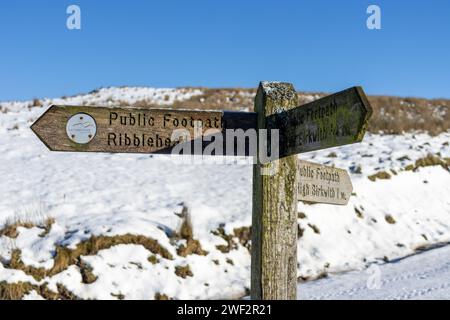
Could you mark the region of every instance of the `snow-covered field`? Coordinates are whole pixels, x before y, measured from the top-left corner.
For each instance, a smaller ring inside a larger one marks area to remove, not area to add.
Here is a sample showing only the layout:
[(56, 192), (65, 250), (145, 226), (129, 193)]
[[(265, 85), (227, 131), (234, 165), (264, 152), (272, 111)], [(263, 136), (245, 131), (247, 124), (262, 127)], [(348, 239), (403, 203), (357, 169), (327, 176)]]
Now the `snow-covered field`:
[[(47, 108), (32, 107), (30, 102), (2, 102), (0, 116), (0, 223), (22, 222), (14, 235), (0, 233), (0, 283), (26, 283), (32, 286), (24, 298), (40, 298), (44, 284), (51, 292), (62, 292), (62, 288), (81, 299), (150, 299), (165, 297), (179, 299), (235, 298), (244, 296), (248, 292), (250, 275), (250, 259), (247, 229), (251, 222), (251, 165), (243, 163), (193, 163), (163, 155), (51, 153), (28, 128)], [(324, 274), (364, 268), (372, 262), (395, 259), (412, 253), (419, 248), (450, 241), (450, 173), (448, 169), (450, 154), (450, 133), (443, 133), (435, 137), (410, 133), (402, 135), (367, 134), (363, 143), (301, 155), (302, 159), (349, 169), (355, 191), (347, 206), (313, 205), (299, 204), (298, 277), (311, 279)], [(119, 101), (131, 103), (144, 100), (164, 106), (202, 93), (199, 89), (106, 88), (87, 95), (51, 100), (41, 100), (43, 104), (82, 104), (113, 105)], [(86, 250), (68, 262), (62, 270), (55, 270), (58, 249), (67, 247), (75, 253), (77, 246), (92, 240), (93, 236), (117, 239), (115, 243)], [(174, 236), (184, 220), (177, 214), (182, 213), (183, 205), (188, 207), (193, 225), (193, 239)], [(404, 170), (430, 154), (435, 163), (447, 161), (447, 165), (418, 166), (413, 170)], [(191, 246), (190, 240), (198, 240), (202, 249), (186, 253), (181, 248)], [(378, 172), (389, 173), (389, 179), (368, 179)], [(157, 240), (158, 246), (146, 246), (143, 239)], [(48, 218), (53, 218), (47, 230), (43, 222)], [(86, 281), (86, 269), (92, 277)], [(118, 236), (129, 236), (126, 241)]]
[(389, 263), (383, 264), (374, 264), (364, 271), (354, 271), (342, 274), (333, 275), (324, 279), (302, 283), (298, 287), (298, 299), (303, 300), (341, 300), (357, 299), (370, 300), (410, 300), (441, 299), (448, 300), (450, 296), (450, 264), (449, 260), (450, 254), (450, 246), (447, 246), (431, 250)]

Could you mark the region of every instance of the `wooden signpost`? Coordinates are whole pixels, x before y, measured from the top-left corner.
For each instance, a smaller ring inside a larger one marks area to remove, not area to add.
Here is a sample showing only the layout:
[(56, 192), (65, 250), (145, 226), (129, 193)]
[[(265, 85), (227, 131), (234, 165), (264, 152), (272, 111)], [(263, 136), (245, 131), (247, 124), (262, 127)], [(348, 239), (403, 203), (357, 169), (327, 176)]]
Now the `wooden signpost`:
[(363, 139), (368, 121), (372, 114), (372, 109), (361, 87), (354, 87), (325, 97), (281, 113), (276, 113), (268, 117), (267, 122), (267, 129), (275, 128), (280, 130), (280, 155), (285, 156), (334, 147), (359, 142)]
[[(372, 110), (361, 87), (351, 88), (298, 107), (297, 93), (291, 83), (261, 82), (255, 100), (255, 112), (198, 111), (194, 110), (89, 107), (85, 106), (52, 106), (30, 127), (51, 151), (134, 153), (171, 153), (175, 147), (181, 144), (194, 145), (197, 140), (201, 143), (201, 149), (191, 148), (192, 154), (202, 153), (214, 139), (206, 139), (211, 132), (223, 135), (225, 144), (228, 130), (245, 131), (251, 129), (259, 132), (277, 130), (279, 134), (279, 157), (269, 163), (257, 160), (253, 167), (253, 182), (251, 288), (251, 299), (296, 299), (297, 285), (297, 202), (302, 201), (346, 205), (353, 190), (348, 174), (342, 170), (298, 160), (297, 154), (305, 152), (344, 145), (362, 141)], [(231, 155), (255, 155), (247, 144), (245, 148), (232, 148)], [(173, 139), (173, 132), (180, 129), (188, 133), (188, 138)], [(267, 148), (271, 153), (274, 149), (271, 144), (265, 145), (256, 140), (258, 156), (262, 148)], [(230, 155), (228, 148), (226, 154), (220, 153), (210, 155)]]
[[(253, 169), (252, 227), (251, 298), (255, 300), (273, 300), (277, 299), (288, 300), (296, 300), (297, 282), (297, 179), (296, 171), (297, 162), (297, 155), (285, 157), (268, 164), (256, 163)], [(292, 85), (287, 83), (279, 83), (263, 82), (259, 86), (255, 100), (255, 110), (258, 115), (257, 123), (258, 129), (267, 129), (267, 118), (278, 112), (282, 113), (297, 106), (297, 95)], [(277, 166), (276, 174), (271, 175), (262, 174), (271, 166)]]
[[(141, 109), (126, 107), (117, 108), (78, 106), (59, 106), (53, 105), (30, 127), (46, 146), (52, 151), (85, 152), (134, 153), (154, 153), (169, 154), (174, 146), (180, 143), (187, 142), (180, 139), (171, 139), (174, 131), (179, 129), (188, 131), (192, 140), (195, 136), (195, 128), (201, 128), (202, 133), (199, 138), (205, 137), (204, 133), (213, 132), (222, 132), (226, 129), (242, 129), (255, 128), (255, 113), (216, 111), (178, 110), (170, 109)], [(205, 141), (203, 148), (207, 145)]]
[(305, 161), (298, 160), (297, 166), (298, 182), (298, 200), (313, 203), (322, 203), (340, 205), (346, 205), (350, 198), (353, 188), (349, 175), (346, 170), (321, 165)]
[[(280, 133), (280, 159), (274, 163), (279, 169), (275, 175), (260, 175), (268, 165), (259, 163), (254, 166), (253, 181), (252, 253), (251, 280), (251, 299), (296, 299), (297, 283), (297, 201), (307, 197), (308, 201), (345, 204), (349, 199), (347, 177), (342, 172), (338, 172), (340, 182), (332, 182), (326, 178), (336, 193), (336, 187), (345, 194), (339, 194), (340, 199), (323, 194), (319, 190), (324, 187), (324, 181), (317, 171), (320, 167), (322, 172), (332, 174), (337, 171), (318, 166), (309, 166), (313, 174), (306, 172), (305, 182), (298, 182), (305, 173), (305, 162), (298, 162), (297, 154), (362, 141), (372, 109), (362, 89), (357, 87), (337, 93), (302, 106), (297, 107), (297, 94), (290, 83), (261, 82), (255, 100), (255, 108), (258, 115), (258, 129), (278, 129)], [(315, 193), (307, 193), (298, 188), (312, 188), (313, 184)]]

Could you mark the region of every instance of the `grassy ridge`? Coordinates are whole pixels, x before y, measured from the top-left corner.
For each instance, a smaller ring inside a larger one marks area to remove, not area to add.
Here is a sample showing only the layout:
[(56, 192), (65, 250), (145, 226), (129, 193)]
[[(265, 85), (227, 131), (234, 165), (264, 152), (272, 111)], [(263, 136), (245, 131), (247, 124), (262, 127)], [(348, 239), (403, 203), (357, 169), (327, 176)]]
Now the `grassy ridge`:
[[(374, 110), (374, 111), (369, 127), (369, 131), (373, 133), (384, 132), (382, 133), (400, 134), (404, 132), (419, 131), (426, 131), (432, 135), (436, 135), (450, 129), (450, 100), (440, 99), (407, 98), (387, 96), (369, 96), (368, 98)], [(182, 102), (175, 102), (172, 107), (177, 108), (192, 108), (211, 109), (234, 110), (253, 110), (253, 101), (256, 90), (250, 89), (204, 89), (204, 94)], [(326, 95), (323, 93), (307, 93), (299, 92), (299, 100), (301, 104), (317, 99)], [(140, 107), (146, 104), (140, 103)]]
[[(427, 132), (433, 136), (450, 130), (450, 99), (431, 99), (385, 96), (368, 96), (374, 112), (369, 124), (368, 130), (373, 133), (400, 134), (407, 132)], [(171, 99), (168, 94), (160, 102), (146, 98), (131, 102), (124, 98), (117, 98), (111, 97), (107, 99), (108, 105), (113, 104), (117, 106), (129, 106), (147, 108), (164, 106), (179, 109), (237, 110), (242, 111), (253, 111), (256, 90), (244, 88), (225, 88), (221, 89), (201, 88), (177, 88), (186, 91), (200, 89), (202, 94), (193, 96), (184, 101), (176, 100), (172, 104), (165, 103)], [(298, 92), (299, 104), (304, 104), (327, 95), (326, 93)], [(83, 99), (83, 105), (104, 105), (104, 101), (96, 103), (86, 96), (86, 100)], [(42, 106), (41, 100), (35, 99), (28, 104), (29, 109)], [(0, 105), (0, 113), (8, 113), (8, 108)], [(99, 90), (93, 90), (90, 95), (97, 95)], [(68, 98), (63, 96), (63, 100)]]

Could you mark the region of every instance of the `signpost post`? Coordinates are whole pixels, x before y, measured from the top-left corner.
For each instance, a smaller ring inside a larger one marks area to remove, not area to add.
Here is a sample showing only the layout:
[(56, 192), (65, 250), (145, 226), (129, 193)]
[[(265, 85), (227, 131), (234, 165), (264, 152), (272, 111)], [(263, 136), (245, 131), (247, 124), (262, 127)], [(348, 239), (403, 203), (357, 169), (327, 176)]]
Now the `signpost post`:
[[(203, 139), (218, 132), (222, 137), (225, 145), (228, 130), (245, 131), (249, 129), (271, 132), (278, 129), (280, 143), (276, 146), (260, 144), (267, 136), (258, 135), (257, 154), (250, 153), (256, 149), (246, 142), (246, 135), (242, 133), (245, 147), (226, 149), (226, 153), (212, 153), (207, 155), (254, 155), (256, 161), (253, 167), (253, 181), (251, 291), (251, 299), (296, 299), (297, 285), (297, 201), (303, 201), (344, 205), (348, 203), (352, 190), (350, 178), (344, 170), (327, 167), (299, 160), (296, 154), (358, 142), (363, 138), (372, 110), (364, 93), (360, 87), (354, 87), (301, 106), (297, 106), (297, 94), (292, 84), (276, 82), (261, 82), (255, 100), (255, 112), (198, 111), (194, 110), (148, 109), (123, 107), (52, 106), (30, 127), (46, 146), (52, 151), (128, 153), (171, 153), (175, 147), (188, 143), (191, 154), (201, 154), (213, 139)], [(272, 154), (279, 145), (279, 157), (268, 163), (262, 163), (259, 158), (263, 147)], [(173, 132), (180, 129), (188, 134), (173, 140)], [(196, 141), (200, 141), (200, 148), (195, 148)], [(236, 140), (233, 135), (228, 142)]]
[[(297, 281), (297, 174), (297, 155), (292, 155), (267, 164), (255, 163), (253, 169), (252, 230), (251, 289), (251, 298), (257, 300), (292, 300), (296, 299)], [(284, 112), (296, 107), (298, 100), (297, 95), (292, 85), (287, 83), (277, 83), (263, 82), (259, 86), (255, 100), (255, 110), (258, 116), (257, 121), (258, 129), (267, 129), (267, 118), (279, 112)], [(277, 167), (272, 175), (264, 174), (263, 170), (269, 171), (271, 166)]]
[[(279, 149), (280, 159), (273, 163), (278, 169), (274, 176), (260, 174), (269, 164), (254, 164), (253, 178), (252, 249), (251, 284), (251, 298), (267, 300), (280, 299), (296, 299), (297, 286), (297, 200), (338, 204), (347, 204), (351, 188), (348, 177), (341, 171), (317, 165), (308, 165), (304, 162), (297, 163), (297, 154), (362, 141), (372, 110), (361, 87), (356, 87), (328, 96), (305, 105), (296, 107), (297, 96), (293, 86), (287, 83), (269, 82), (261, 82), (255, 100), (255, 107), (258, 129), (278, 129), (280, 134)], [(336, 181), (331, 181), (330, 175)]]

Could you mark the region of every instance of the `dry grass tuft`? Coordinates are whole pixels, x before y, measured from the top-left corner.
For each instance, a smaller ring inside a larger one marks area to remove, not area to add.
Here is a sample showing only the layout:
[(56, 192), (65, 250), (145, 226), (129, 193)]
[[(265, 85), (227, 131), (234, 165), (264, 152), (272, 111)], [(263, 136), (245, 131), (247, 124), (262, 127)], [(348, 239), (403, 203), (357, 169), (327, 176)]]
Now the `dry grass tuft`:
[(173, 300), (166, 295), (167, 294), (162, 294), (158, 292), (158, 293), (155, 294), (154, 299), (157, 300)]
[(42, 105), (42, 103), (39, 99), (35, 98), (34, 98), (32, 102), (31, 107), (41, 107)]
[(223, 253), (228, 253), (232, 250), (237, 250), (238, 248), (237, 242), (239, 243), (250, 251), (251, 249), (251, 227), (242, 227), (233, 229), (233, 234), (227, 234), (222, 226), (217, 229), (210, 232), (214, 235), (220, 237), (228, 243), (225, 245), (216, 245), (216, 248)]
[(181, 226), (180, 226), (178, 231), (175, 236), (180, 239), (190, 240), (193, 239), (193, 227), (192, 222), (191, 215), (187, 207), (185, 206), (184, 206), (180, 215), (180, 216), (182, 220)]
[(90, 284), (95, 282), (96, 281), (98, 277), (94, 275), (93, 270), (93, 268), (88, 264), (79, 259), (77, 265), (79, 268), (80, 273), (82, 277), (82, 283), (86, 284)]
[(384, 171), (379, 171), (381, 172), (377, 172), (377, 173), (370, 176), (368, 176), (368, 179), (372, 181), (376, 181), (378, 179), (383, 180), (390, 179), (391, 177), (391, 176), (388, 172)]
[(307, 217), (305, 213), (303, 212), (298, 212), (298, 219), (306, 219)]
[(179, 240), (186, 240), (186, 245), (182, 244), (177, 248), (177, 255), (184, 257), (193, 254), (204, 256), (208, 254), (208, 252), (204, 250), (198, 240), (194, 239), (192, 222), (190, 214), (188, 208), (184, 206), (181, 213), (179, 216), (182, 220), (181, 224), (178, 231), (174, 232), (172, 236), (172, 241), (175, 242)]
[(312, 224), (308, 224), (308, 226), (315, 232), (313, 233), (320, 234), (320, 230), (317, 226)]
[(6, 223), (2, 228), (0, 231), (0, 236), (4, 236), (15, 239), (18, 235), (18, 233), (17, 229), (20, 227), (30, 229), (36, 226), (36, 225), (30, 222), (22, 222), (18, 221), (11, 224), (10, 223)]
[(428, 154), (426, 157), (416, 160), (414, 168), (414, 170), (418, 169), (420, 167), (437, 166), (441, 166), (445, 169), (447, 169), (450, 165), (450, 158), (442, 158), (438, 155)]
[(155, 264), (159, 263), (159, 260), (156, 255), (150, 255), (152, 256), (148, 257), (148, 261), (153, 264)]
[(240, 244), (246, 248), (250, 251), (251, 249), (251, 227), (243, 227), (239, 228), (235, 228), (233, 231), (235, 237), (238, 238)]
[(58, 299), (61, 300), (82, 300), (70, 291), (63, 285), (59, 283), (57, 285), (58, 295)]
[(42, 237), (45, 237), (50, 231), (52, 226), (55, 222), (55, 220), (53, 217), (49, 217), (45, 219), (42, 224), (39, 224), (38, 227), (44, 229), (43, 233), (42, 233), (38, 236)]
[(180, 277), (184, 279), (188, 277), (193, 277), (193, 274), (191, 270), (189, 265), (188, 264), (184, 266), (176, 266), (175, 269), (175, 274)]
[(416, 160), (414, 164), (410, 164), (405, 167), (404, 170), (409, 171), (415, 171), (422, 167), (436, 166), (440, 166), (447, 170), (450, 170), (450, 158), (442, 158), (438, 155), (428, 154), (426, 157)]
[(390, 224), (395, 224), (396, 222), (396, 221), (393, 217), (392, 215), (386, 215), (385, 218), (386, 222)]
[(21, 270), (28, 275), (30, 275), (38, 281), (42, 280), (46, 275), (48, 271), (44, 268), (38, 268), (31, 266), (29, 266), (25, 265), (21, 259), (21, 251), (18, 249), (14, 249), (11, 254), (11, 258), (9, 262), (5, 264), (5, 268), (12, 269)]
[(354, 207), (355, 212), (358, 218), (363, 219), (364, 217), (364, 216), (361, 210), (356, 207)]
[(233, 240), (233, 236), (231, 235), (226, 234), (226, 233), (223, 227), (219, 227), (219, 228), (210, 232), (214, 235), (220, 237), (226, 241), (228, 243), (225, 245), (216, 245), (216, 248), (223, 253), (228, 253), (232, 250), (236, 250), (237, 249), (237, 245)]
[(34, 290), (42, 297), (47, 300), (80, 300), (80, 298), (75, 295), (71, 292), (64, 286), (58, 283), (57, 288), (58, 292), (54, 292), (48, 289), (47, 283), (40, 285), (34, 285), (27, 282), (10, 283), (4, 282), (0, 282), (0, 300), (21, 300), (24, 296), (28, 294), (33, 290)]
[(304, 233), (304, 229), (302, 228), (301, 227), (299, 223), (297, 226), (298, 227), (297, 229), (298, 233), (297, 231), (297, 237), (298, 239), (302, 238)]
[(194, 254), (204, 256), (208, 254), (208, 252), (202, 249), (201, 245), (199, 241), (194, 239), (189, 239), (185, 247), (182, 243), (177, 250), (177, 254), (182, 257), (185, 257), (189, 255)]
[(0, 282), (0, 300), (21, 300), (25, 295), (29, 293), (33, 290), (33, 286), (31, 284), (23, 282), (13, 283), (9, 283), (2, 281), (4, 282)]
[[(156, 240), (142, 236), (127, 234), (125, 235), (109, 237), (103, 236), (93, 236), (89, 239), (78, 244), (75, 249), (70, 249), (65, 247), (57, 246), (53, 267), (49, 270), (25, 265), (21, 259), (21, 251), (17, 249), (12, 252), (10, 261), (4, 266), (7, 268), (21, 270), (28, 275), (39, 281), (46, 277), (50, 277), (59, 273), (65, 270), (72, 265), (79, 265), (81, 256), (95, 255), (101, 250), (108, 249), (115, 245), (124, 244), (136, 244), (141, 245), (154, 254), (158, 254), (164, 258), (172, 260), (173, 258), (169, 251), (160, 245)], [(86, 282), (93, 278), (86, 273)], [(79, 270), (82, 272), (88, 272), (88, 270)]]
[(125, 299), (125, 295), (124, 295), (121, 293), (116, 293), (118, 294), (111, 293), (111, 297), (112, 296), (119, 300), (123, 300)]
[(332, 158), (337, 158), (337, 156), (336, 152), (332, 152), (328, 154), (327, 157)]
[(41, 223), (36, 223), (18, 218), (5, 222), (3, 226), (0, 230), (0, 237), (4, 236), (15, 239), (18, 235), (17, 228), (22, 227), (28, 229), (36, 227), (44, 229), (43, 233), (39, 236), (46, 236), (50, 231), (52, 226), (55, 222), (55, 218), (49, 217), (40, 222)]

